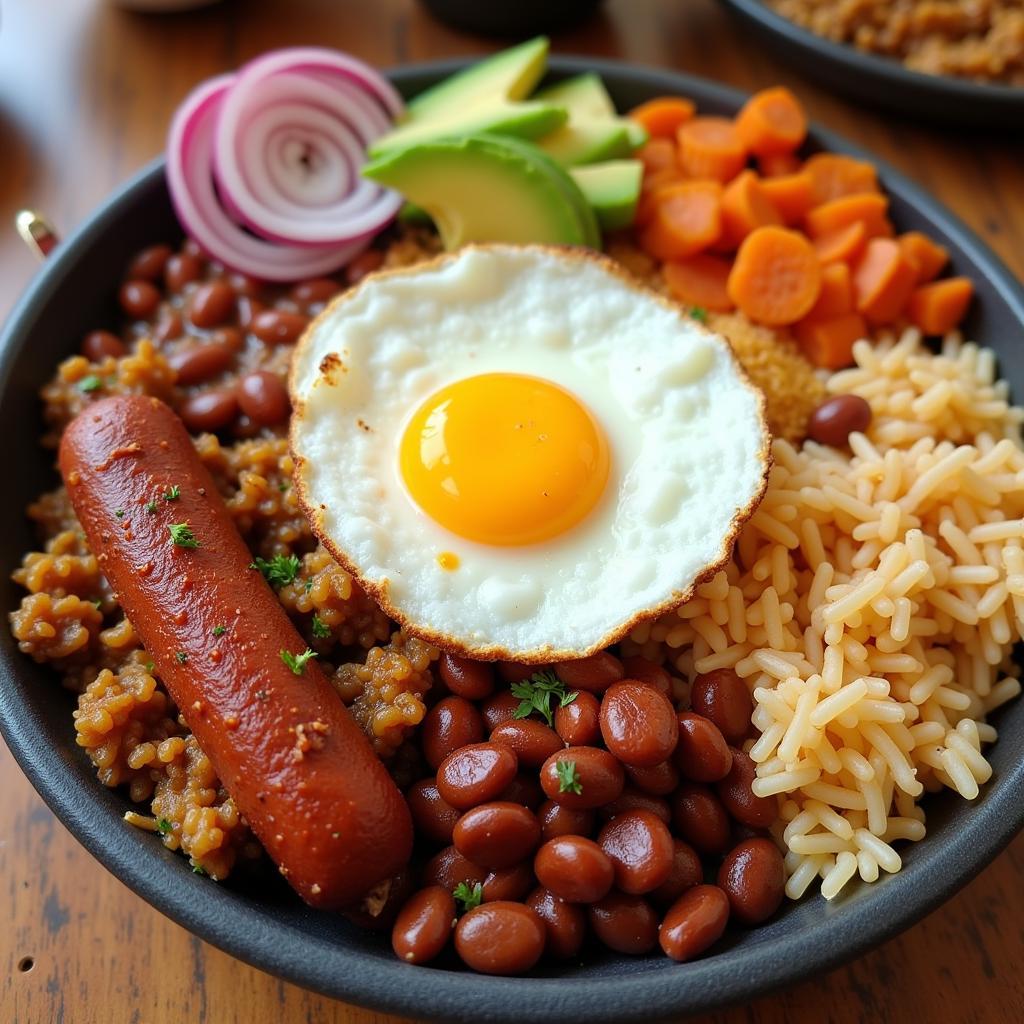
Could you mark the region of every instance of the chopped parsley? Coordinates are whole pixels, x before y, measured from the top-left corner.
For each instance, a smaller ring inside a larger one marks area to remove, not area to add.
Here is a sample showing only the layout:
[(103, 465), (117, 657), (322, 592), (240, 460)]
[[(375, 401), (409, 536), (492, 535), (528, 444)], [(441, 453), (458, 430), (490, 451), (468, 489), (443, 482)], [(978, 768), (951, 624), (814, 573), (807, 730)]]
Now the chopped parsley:
[(188, 654), (182, 651), (178, 651), (175, 656), (177, 660), (180, 664), (185, 664), (188, 660)]
[(703, 323), (707, 323), (707, 310), (702, 307), (696, 306), (690, 308), (689, 312), (689, 316), (698, 322)]
[(248, 567), (259, 570), (269, 584), (277, 588), (287, 585), (293, 582), (297, 575), (301, 566), (300, 559), (294, 555), (276, 555), (269, 560), (258, 557)]
[(182, 523), (168, 525), (168, 527), (173, 543), (177, 546), (188, 549), (195, 549), (200, 547), (199, 541), (196, 538), (187, 522)]
[(145, 507), (147, 513), (152, 514), (156, 514), (158, 507), (158, 502), (154, 499), (147, 503)]
[(223, 625), (218, 625), (213, 628), (213, 635), (218, 638), (227, 632), (227, 627)]
[(278, 488), (281, 493), (285, 493), (289, 490), (291, 486), (291, 482), (288, 480), (283, 480), (278, 483)]
[(558, 776), (560, 792), (571, 792), (577, 795), (582, 794), (582, 784), (579, 779), (576, 762), (571, 760), (558, 760), (556, 764), (556, 771)]
[(102, 598), (94, 598), (96, 599), (91, 599), (91, 603), (95, 606), (97, 610), (102, 610), (102, 606), (103, 602)]
[(305, 582), (304, 589), (307, 594), (311, 591), (313, 583), (313, 578), (307, 578)]
[(85, 393), (90, 393), (101, 389), (104, 385), (103, 379), (96, 375), (89, 375), (82, 378), (78, 383), (79, 390)]
[(463, 912), (467, 912), (475, 908), (481, 904), (482, 900), (482, 883), (476, 882), (472, 887), (464, 881), (459, 883), (453, 891), (453, 896), (456, 902), (462, 904), (462, 908)]
[(193, 873), (199, 875), (205, 876), (207, 873), (205, 869), (199, 864), (195, 864), (192, 868)]
[(175, 484), (167, 491), (162, 494), (163, 501), (172, 502), (178, 500), (180, 497), (180, 486)]
[(157, 822), (157, 829), (162, 834), (168, 834), (173, 830), (173, 826), (171, 822), (164, 818), (160, 818)]
[(324, 639), (331, 636), (331, 631), (328, 625), (323, 622), (316, 613), (314, 613), (311, 626), (313, 636), (320, 639)]
[(317, 657), (317, 653), (308, 647), (302, 654), (295, 655), (282, 648), (280, 652), (281, 660), (288, 666), (295, 675), (299, 676), (303, 674), (306, 663), (310, 660)]
[(122, 508), (118, 508), (120, 509), (115, 510), (115, 516), (119, 519), (124, 517), (126, 511)]
[(553, 727), (553, 713), (551, 703), (553, 697), (557, 698), (559, 707), (565, 707), (576, 699), (577, 691), (568, 692), (563, 682), (549, 669), (534, 674), (526, 680), (511, 685), (511, 693), (520, 699), (520, 703), (513, 716), (518, 719), (525, 718), (535, 712), (542, 715), (549, 726)]
[(154, 662), (150, 660), (145, 663), (145, 667), (147, 672), (152, 673), (155, 667)]

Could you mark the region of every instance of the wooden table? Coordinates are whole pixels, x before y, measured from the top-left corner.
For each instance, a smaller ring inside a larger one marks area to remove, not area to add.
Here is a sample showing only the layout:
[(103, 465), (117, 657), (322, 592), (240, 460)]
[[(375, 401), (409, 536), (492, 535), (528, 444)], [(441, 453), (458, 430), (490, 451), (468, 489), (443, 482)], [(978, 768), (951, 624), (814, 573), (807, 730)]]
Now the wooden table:
[[(0, 41), (0, 310), (7, 311), (33, 273), (34, 265), (8, 225), (15, 210), (30, 203), (46, 211), (61, 230), (70, 231), (111, 188), (158, 152), (175, 105), (196, 82), (275, 46), (314, 43), (342, 47), (378, 65), (489, 51), (495, 44), (448, 30), (433, 21), (411, 0), (234, 0), (198, 13), (164, 16), (128, 14), (89, 0), (24, 0), (4, 5)], [(0, 745), (0, 892), (6, 913), (0, 932), (0, 1020), (14, 1024), (140, 1022), (144, 1024), (286, 1024), (393, 1020), (316, 996), (247, 967), (186, 933), (151, 909), (93, 861), (45, 807)], [(867, 112), (825, 94), (762, 52), (763, 47), (740, 34), (711, 0), (610, 0), (600, 17), (554, 39), (554, 49), (683, 69), (752, 89), (781, 81), (798, 90), (816, 118), (870, 147), (930, 189), (981, 234), (1019, 275), (1024, 276), (1024, 150), (995, 135), (969, 139)], [(1024, 841), (1022, 836), (983, 875), (921, 925), (845, 969), (708, 1020), (737, 1023), (901, 1021), (1024, 1021)]]

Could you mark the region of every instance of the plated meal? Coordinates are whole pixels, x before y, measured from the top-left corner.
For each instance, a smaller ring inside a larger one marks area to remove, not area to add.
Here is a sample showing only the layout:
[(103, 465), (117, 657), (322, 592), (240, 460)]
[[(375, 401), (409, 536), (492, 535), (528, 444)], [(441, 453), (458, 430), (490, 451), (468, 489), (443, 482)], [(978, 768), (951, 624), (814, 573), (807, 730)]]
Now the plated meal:
[(53, 667), (77, 699), (73, 732), (106, 786), (123, 788), (135, 806), (124, 817), (216, 881), (268, 855), (305, 902), (391, 932), (395, 954), (408, 963), (462, 963), (486, 974), (523, 974), (543, 960), (584, 960), (593, 946), (688, 961), (712, 949), (728, 927), (754, 927), (816, 889), (828, 900), (900, 869), (907, 842), (926, 842), (927, 793), (947, 788), (972, 801), (990, 779), (991, 713), (1021, 692), (1012, 653), (1024, 620), (1024, 420), (988, 351), (957, 331), (974, 297), (970, 279), (947, 274), (944, 247), (894, 220), (873, 166), (838, 153), (808, 152), (800, 101), (781, 87), (755, 94), (733, 119), (704, 113), (686, 96), (663, 96), (620, 114), (593, 73), (542, 87), (547, 42), (538, 39), (478, 63), (405, 103), (371, 68), (328, 50), (279, 51), (199, 88), (182, 106), (170, 132), (166, 175), (186, 241), (153, 240), (124, 271), (119, 331), (97, 325), (43, 389), (47, 448), (57, 452), (63, 483), (28, 509), (41, 539), (13, 575), (25, 592), (9, 623), (23, 653)]

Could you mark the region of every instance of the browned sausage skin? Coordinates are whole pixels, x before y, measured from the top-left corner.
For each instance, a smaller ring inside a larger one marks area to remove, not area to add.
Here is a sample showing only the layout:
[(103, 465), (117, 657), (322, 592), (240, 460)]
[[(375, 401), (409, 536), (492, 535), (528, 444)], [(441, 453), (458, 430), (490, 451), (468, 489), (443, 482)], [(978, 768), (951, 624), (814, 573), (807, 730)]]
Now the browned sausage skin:
[[(163, 681), (241, 812), (291, 885), (310, 905), (335, 909), (354, 903), (374, 884), (398, 873), (410, 856), (412, 841), (411, 817), (401, 794), (315, 661), (307, 661), (297, 675), (280, 654), (300, 655), (307, 647), (259, 572), (250, 568), (252, 558), (179, 418), (163, 402), (144, 396), (115, 396), (92, 404), (67, 427), (60, 445), (59, 465), (78, 518), (107, 578)], [(176, 544), (170, 526), (186, 522), (199, 547)]]

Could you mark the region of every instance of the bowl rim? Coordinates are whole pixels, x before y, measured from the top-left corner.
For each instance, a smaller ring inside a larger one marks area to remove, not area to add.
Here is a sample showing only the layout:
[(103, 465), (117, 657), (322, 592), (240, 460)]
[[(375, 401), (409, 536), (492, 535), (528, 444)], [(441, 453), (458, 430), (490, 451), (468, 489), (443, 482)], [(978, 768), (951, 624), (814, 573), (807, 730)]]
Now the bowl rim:
[[(445, 1020), (565, 1021), (573, 1019), (574, 1007), (583, 1006), (592, 1021), (654, 1020), (672, 1014), (708, 1011), (763, 995), (836, 967), (901, 932), (935, 909), (987, 865), (1024, 825), (1024, 804), (1016, 797), (1024, 785), (1024, 762), (990, 783), (969, 827), (957, 831), (942, 848), (917, 848), (913, 865), (884, 880), (885, 892), (828, 914), (825, 908), (811, 927), (738, 952), (725, 987), (714, 956), (673, 969), (611, 977), (499, 978), (452, 971), (411, 970), (399, 961), (363, 954), (348, 956), (336, 971), (316, 967), (321, 940), (285, 922), (261, 919), (261, 904), (223, 886), (210, 891), (209, 882), (181, 870), (180, 860), (129, 828), (110, 831), (94, 812), (107, 791), (67, 770), (68, 752), (58, 745), (36, 743), (40, 719), (30, 706), (13, 701), (14, 680), (21, 662), (0, 653), (0, 729), (18, 763), (51, 810), (96, 859), (149, 904), (192, 933), (253, 966), (320, 993), (381, 1011)], [(163, 176), (163, 160), (159, 157), (114, 192), (60, 247), (48, 261), (10, 315), (0, 338), (0, 396), (5, 392), (16, 355), (11, 341), (51, 298), (67, 268), (117, 223), (137, 192)], [(989, 277), (1018, 322), (1024, 325), (1024, 289), (990, 248), (938, 201), (872, 153), (812, 124), (813, 139), (829, 149), (873, 161), (888, 191), (904, 199), (957, 243), (976, 273)], [(739, 106), (747, 96), (743, 91), (671, 70), (644, 67), (616, 60), (552, 56), (548, 69), (556, 78), (588, 71), (659, 93), (691, 93), (723, 105)], [(472, 63), (465, 58), (408, 65), (386, 72), (397, 87), (445, 75)], [(879, 898), (894, 912), (879, 913)]]

